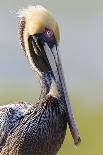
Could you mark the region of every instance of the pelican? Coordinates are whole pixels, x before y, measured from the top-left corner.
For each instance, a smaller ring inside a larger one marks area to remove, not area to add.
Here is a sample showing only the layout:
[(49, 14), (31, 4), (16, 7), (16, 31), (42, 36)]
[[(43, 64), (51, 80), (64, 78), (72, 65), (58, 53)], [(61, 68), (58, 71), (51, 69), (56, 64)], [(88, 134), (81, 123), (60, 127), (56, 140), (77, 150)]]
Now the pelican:
[(66, 86), (59, 54), (59, 50), (60, 34), (58, 24), (54, 18), (51, 12), (41, 6), (31, 6), (19, 12), (19, 29), (20, 43), (23, 50), (32, 68), (32, 70), (36, 72), (39, 78), (40, 83), (41, 87), (41, 93), (39, 98), (36, 104), (28, 104), (24, 102), (20, 102), (8, 105), (0, 106), (0, 155), (56, 155), (60, 148), (63, 143), (65, 136), (68, 123), (70, 130), (71, 134), (74, 140), (74, 144), (77, 145), (81, 141), (78, 130), (75, 123), (70, 103)]

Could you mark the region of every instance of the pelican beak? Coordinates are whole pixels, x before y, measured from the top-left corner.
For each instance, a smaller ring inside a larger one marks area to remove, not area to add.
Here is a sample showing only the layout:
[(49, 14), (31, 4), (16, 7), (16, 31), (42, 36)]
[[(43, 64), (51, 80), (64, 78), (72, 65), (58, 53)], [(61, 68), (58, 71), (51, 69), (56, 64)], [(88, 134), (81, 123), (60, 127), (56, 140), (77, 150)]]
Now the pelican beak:
[(65, 107), (68, 122), (71, 133), (74, 140), (74, 143), (77, 145), (80, 141), (78, 130), (75, 123), (70, 103), (66, 86), (62, 67), (59, 55), (58, 43), (60, 39), (59, 32), (59, 28), (57, 23), (51, 13), (49, 13), (46, 9), (36, 6), (38, 7), (31, 7), (23, 11), (21, 11), (20, 16), (21, 19), (20, 24), (20, 36), (21, 44), (30, 63), (33, 69), (43, 78), (43, 75), (45, 75), (49, 74), (49, 80), (48, 80), (46, 75), (47, 84), (49, 85), (49, 89), (46, 93), (46, 95), (50, 93), (50, 91), (52, 88), (52, 80), (56, 86), (58, 95), (65, 105), (66, 109)]
[(68, 122), (70, 130), (71, 133), (74, 140), (74, 144), (77, 145), (79, 144), (81, 140), (80, 139), (77, 127), (76, 126), (73, 115), (70, 103), (67, 90), (66, 87), (63, 71), (59, 55), (58, 44), (57, 46), (54, 42), (51, 47), (46, 40), (42, 40), (42, 36), (41, 34), (37, 34), (37, 36), (30, 36), (28, 40), (29, 42), (29, 49), (32, 60), (36, 67), (37, 68), (38, 68), (40, 72), (51, 72), (52, 70), (53, 81), (54, 79), (57, 89), (58, 92), (61, 97), (61, 98), (65, 104), (67, 117)]
[(66, 87), (63, 71), (60, 59), (59, 54), (58, 46), (54, 46), (52, 49), (47, 45), (49, 44), (45, 43), (44, 48), (46, 54), (50, 65), (53, 73), (55, 82), (57, 86), (58, 92), (59, 92), (61, 97), (62, 97), (63, 101), (64, 102), (66, 106), (66, 110), (67, 118), (71, 134), (74, 140), (74, 144), (77, 145), (79, 144), (81, 140), (79, 135), (78, 130), (76, 126), (72, 111), (69, 99), (68, 94)]

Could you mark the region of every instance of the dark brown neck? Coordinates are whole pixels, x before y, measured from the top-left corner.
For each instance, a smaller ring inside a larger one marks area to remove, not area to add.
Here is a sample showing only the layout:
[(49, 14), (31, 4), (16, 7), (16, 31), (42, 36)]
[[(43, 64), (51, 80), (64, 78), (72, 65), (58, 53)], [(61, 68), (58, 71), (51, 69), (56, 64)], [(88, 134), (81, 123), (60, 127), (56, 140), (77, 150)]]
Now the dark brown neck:
[(42, 76), (38, 77), (40, 78), (41, 92), (40, 97), (38, 98), (43, 98), (49, 93), (51, 86), (52, 81), (51, 77), (51, 73), (49, 72), (47, 73), (42, 73)]

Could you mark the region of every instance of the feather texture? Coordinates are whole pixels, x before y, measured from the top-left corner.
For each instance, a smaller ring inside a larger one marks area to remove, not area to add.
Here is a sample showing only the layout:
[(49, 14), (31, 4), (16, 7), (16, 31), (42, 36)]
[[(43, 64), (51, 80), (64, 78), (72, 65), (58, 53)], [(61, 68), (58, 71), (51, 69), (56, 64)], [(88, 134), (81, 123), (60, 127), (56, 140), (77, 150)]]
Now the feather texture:
[[(48, 96), (44, 99), (39, 100), (35, 106), (27, 105), (24, 104), (10, 105), (6, 107), (1, 107), (2, 111), (8, 110), (7, 111), (9, 112), (4, 112), (5, 114), (3, 117), (3, 112), (1, 112), (0, 117), (1, 120), (3, 120), (3, 124), (2, 122), (1, 125), (2, 134), (4, 133), (3, 139), (4, 143), (2, 141), (1, 155), (52, 155), (56, 155), (62, 144), (65, 137), (65, 135), (67, 124), (66, 116), (65, 112), (65, 108), (63, 107), (63, 103), (56, 98), (55, 98), (51, 96)], [(7, 119), (7, 117), (10, 117), (11, 115), (11, 119)], [(14, 111), (13, 114), (9, 111)], [(5, 128), (5, 125), (8, 130), (8, 132)], [(5, 146), (2, 145), (6, 144), (5, 145)]]

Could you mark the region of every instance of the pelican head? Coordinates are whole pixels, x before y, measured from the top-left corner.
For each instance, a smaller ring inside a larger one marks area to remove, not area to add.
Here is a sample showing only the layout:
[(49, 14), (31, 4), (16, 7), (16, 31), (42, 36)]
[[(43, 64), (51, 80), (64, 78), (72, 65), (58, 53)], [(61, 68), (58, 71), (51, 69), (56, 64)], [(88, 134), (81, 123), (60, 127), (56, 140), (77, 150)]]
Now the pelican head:
[(55, 97), (57, 97), (61, 99), (65, 105), (66, 109), (67, 117), (68, 122), (72, 136), (74, 139), (74, 143), (77, 144), (80, 142), (78, 131), (76, 127), (71, 108), (69, 101), (68, 94), (64, 78), (63, 71), (59, 55), (59, 46), (60, 36), (58, 24), (51, 13), (43, 7), (41, 6), (31, 6), (26, 9), (22, 10), (19, 14), (20, 20), (20, 40), (22, 47), (23, 48), (28, 59), (33, 69), (34, 70), (38, 73), (41, 78), (43, 77), (46, 82), (46, 86), (47, 88), (45, 94), (46, 95), (51, 95)]

